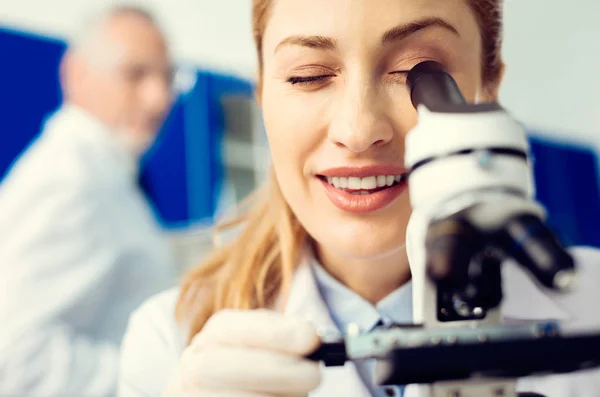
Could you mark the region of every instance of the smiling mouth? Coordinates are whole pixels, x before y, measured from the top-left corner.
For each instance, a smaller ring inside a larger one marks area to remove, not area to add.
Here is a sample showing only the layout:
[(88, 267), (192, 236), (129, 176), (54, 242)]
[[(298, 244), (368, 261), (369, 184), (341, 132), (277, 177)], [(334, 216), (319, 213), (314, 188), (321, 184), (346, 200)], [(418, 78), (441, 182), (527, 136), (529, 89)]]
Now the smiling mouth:
[(318, 175), (318, 178), (339, 190), (355, 195), (367, 195), (388, 189), (399, 184), (404, 183), (407, 179), (408, 173), (397, 175), (382, 175), (363, 177), (327, 177), (322, 175)]

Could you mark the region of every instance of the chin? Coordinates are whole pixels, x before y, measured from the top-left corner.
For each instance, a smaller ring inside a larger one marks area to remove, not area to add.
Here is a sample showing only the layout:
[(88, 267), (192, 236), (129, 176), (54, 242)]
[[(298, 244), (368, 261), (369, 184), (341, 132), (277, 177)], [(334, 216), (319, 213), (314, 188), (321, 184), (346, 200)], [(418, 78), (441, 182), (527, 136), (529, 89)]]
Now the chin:
[(154, 138), (152, 134), (144, 132), (145, 133), (140, 133), (132, 134), (131, 137), (127, 141), (125, 147), (133, 154), (139, 156), (143, 155), (152, 145), (154, 141)]
[(398, 228), (398, 223), (394, 224), (388, 221), (383, 225), (372, 224), (362, 225), (358, 224), (350, 225), (341, 225), (337, 227), (319, 231), (315, 233), (310, 233), (313, 238), (320, 247), (336, 255), (355, 260), (377, 260), (403, 252), (405, 248), (405, 228)]

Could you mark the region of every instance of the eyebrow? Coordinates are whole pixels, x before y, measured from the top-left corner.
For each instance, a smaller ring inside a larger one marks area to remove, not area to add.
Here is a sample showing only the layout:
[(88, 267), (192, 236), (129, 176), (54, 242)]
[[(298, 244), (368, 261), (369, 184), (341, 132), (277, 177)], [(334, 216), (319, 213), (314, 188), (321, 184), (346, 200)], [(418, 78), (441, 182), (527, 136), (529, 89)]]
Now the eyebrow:
[[(460, 37), (457, 29), (450, 23), (440, 18), (425, 18), (411, 23), (399, 25), (387, 31), (382, 37), (381, 43), (386, 44), (404, 39), (417, 32), (434, 26), (441, 27), (451, 32)], [(337, 46), (335, 40), (329, 37), (323, 36), (296, 36), (288, 37), (280, 42), (275, 49), (276, 53), (282, 46), (293, 45), (315, 49), (328, 50), (334, 50)]]
[(450, 23), (440, 18), (427, 18), (409, 23), (397, 26), (387, 31), (382, 37), (381, 44), (386, 44), (395, 41), (401, 40), (419, 31), (432, 27), (441, 27), (453, 33), (457, 36), (460, 37), (458, 30)]
[(280, 47), (287, 45), (294, 45), (311, 48), (317, 49), (328, 50), (332, 50), (336, 48), (336, 42), (331, 38), (323, 36), (290, 36), (279, 43), (274, 51), (277, 52)]

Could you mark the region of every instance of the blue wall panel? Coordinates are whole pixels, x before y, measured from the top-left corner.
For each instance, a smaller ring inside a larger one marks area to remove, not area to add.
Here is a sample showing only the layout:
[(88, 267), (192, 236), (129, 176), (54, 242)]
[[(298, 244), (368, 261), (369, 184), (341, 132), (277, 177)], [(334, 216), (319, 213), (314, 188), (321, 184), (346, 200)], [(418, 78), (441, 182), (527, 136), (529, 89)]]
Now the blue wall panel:
[(61, 101), (61, 95), (58, 78), (59, 61), (65, 47), (63, 43), (50, 39), (16, 32), (6, 29), (0, 29), (0, 159), (0, 181), (18, 154), (22, 152), (39, 132), (40, 126), (49, 113), (55, 110)]
[(221, 155), (225, 124), (225, 117), (221, 103), (223, 97), (229, 95), (253, 96), (253, 85), (244, 80), (207, 71), (197, 71), (196, 82), (193, 89), (179, 98), (175, 105), (155, 146), (150, 150), (143, 163), (142, 184), (166, 225), (174, 227), (185, 227), (188, 223), (211, 221), (218, 205), (224, 173)]
[(549, 214), (549, 223), (567, 245), (588, 245), (600, 247), (600, 202), (599, 173), (598, 161), (596, 153), (590, 149), (576, 145), (569, 145), (562, 142), (556, 142), (543, 138), (533, 136), (530, 140), (532, 153), (534, 158), (534, 173), (538, 198), (546, 208)]
[(187, 193), (188, 186), (186, 178), (187, 157), (181, 149), (186, 146), (185, 133), (185, 116), (183, 98), (178, 98), (155, 143), (142, 160), (140, 183), (142, 188), (154, 206), (157, 215), (167, 227), (187, 222), (190, 215), (190, 205)]

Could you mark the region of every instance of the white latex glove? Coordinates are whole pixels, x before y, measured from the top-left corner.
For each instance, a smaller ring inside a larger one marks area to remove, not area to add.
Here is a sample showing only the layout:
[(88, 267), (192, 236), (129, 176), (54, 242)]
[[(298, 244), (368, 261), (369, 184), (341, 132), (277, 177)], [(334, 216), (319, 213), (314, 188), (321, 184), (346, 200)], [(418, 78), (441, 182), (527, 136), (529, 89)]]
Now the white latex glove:
[(241, 311), (225, 310), (213, 315), (183, 354), (177, 371), (171, 381), (166, 397), (272, 397), (305, 396), (320, 384), (319, 364), (302, 358), (316, 349), (320, 342), (313, 328), (306, 322), (300, 319), (287, 317), (280, 313), (264, 310)]

